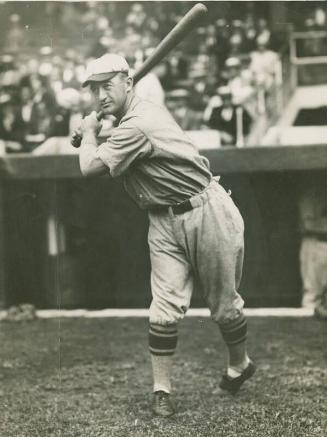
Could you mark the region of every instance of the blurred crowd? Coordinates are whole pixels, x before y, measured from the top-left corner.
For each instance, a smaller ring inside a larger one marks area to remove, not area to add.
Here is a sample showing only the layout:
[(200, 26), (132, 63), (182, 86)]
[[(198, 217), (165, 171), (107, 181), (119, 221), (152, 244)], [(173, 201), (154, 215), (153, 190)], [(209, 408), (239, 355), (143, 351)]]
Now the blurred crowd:
[[(94, 102), (90, 91), (80, 88), (88, 60), (108, 52), (120, 53), (126, 57), (132, 69), (137, 69), (174, 25), (178, 22), (189, 7), (175, 2), (135, 3), (128, 2), (86, 3), (47, 2), (46, 13), (58, 23), (59, 45), (38, 45), (28, 27), (18, 14), (11, 14), (0, 59), (0, 138), (3, 151), (10, 153), (31, 151), (50, 137), (69, 136), (84, 115), (94, 108)], [(167, 106), (184, 130), (212, 129), (219, 131), (222, 145), (242, 145), (256, 117), (264, 111), (266, 97), (281, 81), (281, 65), (278, 54), (271, 49), (274, 38), (265, 17), (257, 16), (252, 9), (240, 19), (218, 18), (198, 28), (157, 67), (137, 84), (136, 92), (141, 96)]]

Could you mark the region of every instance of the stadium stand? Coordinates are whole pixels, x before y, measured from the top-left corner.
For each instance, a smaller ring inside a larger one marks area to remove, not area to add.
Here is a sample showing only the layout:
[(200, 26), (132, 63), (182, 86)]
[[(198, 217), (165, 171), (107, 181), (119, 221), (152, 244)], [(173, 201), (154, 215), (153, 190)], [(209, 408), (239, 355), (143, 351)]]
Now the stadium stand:
[[(120, 3), (112, 2), (105, 3), (93, 2), (70, 4), (49, 2), (43, 6), (43, 13), (38, 12), (39, 20), (29, 14), (28, 24), (24, 25), (27, 14), (26, 8), (16, 8), (5, 3), (1, 6), (4, 18), (7, 13), (8, 22), (4, 22), (5, 34), (0, 62), (0, 106), (5, 115), (5, 125), (0, 127), (0, 137), (3, 141), (2, 148), (8, 153), (29, 152), (51, 137), (68, 136), (71, 131), (68, 112), (84, 114), (92, 107), (92, 98), (86, 90), (82, 92), (80, 87), (86, 62), (91, 58), (112, 51), (125, 54), (133, 69), (144, 60), (149, 52), (177, 22), (188, 6), (183, 2), (166, 6), (133, 2)], [(182, 102), (176, 103), (176, 93), (187, 92), (188, 98), (183, 103), (185, 113), (192, 114), (184, 127), (191, 130), (208, 130), (209, 112), (221, 105), (218, 99), (212, 99), (218, 86), (227, 85), (232, 89), (233, 103), (241, 108), (255, 120), (251, 129), (256, 130), (258, 116), (264, 115), (275, 93), (275, 88), (280, 86), (280, 65), (278, 53), (269, 49), (273, 39), (267, 20), (253, 7), (248, 9), (244, 19), (225, 14), (224, 18), (217, 16), (213, 21), (195, 31), (198, 44), (194, 45), (187, 41), (169, 56), (165, 62), (154, 72), (164, 91), (166, 103), (176, 118), (180, 120)], [(77, 109), (75, 101), (71, 103), (66, 98), (63, 106), (60, 92), (67, 89), (77, 89), (81, 94)], [(12, 132), (20, 124), (23, 132), (19, 142)], [(238, 145), (247, 144), (248, 131), (238, 133), (243, 139)], [(82, 28), (82, 40), (77, 35)], [(257, 134), (250, 142), (259, 140)], [(54, 19), (58, 25), (54, 28)]]
[[(81, 182), (75, 151), (69, 144), (69, 136), (84, 115), (93, 108), (93, 97), (81, 86), (85, 65), (90, 58), (112, 51), (124, 54), (135, 69), (190, 7), (187, 2), (24, 2), (0, 2), (0, 9), (0, 115), (0, 236), (5, 235), (0, 246), (0, 299), (7, 299), (7, 303), (18, 303), (28, 295), (30, 301), (44, 307), (55, 307), (59, 286), (62, 304), (67, 307), (79, 305), (98, 307), (121, 305), (143, 306), (150, 293), (145, 284), (149, 267), (148, 260), (137, 256), (144, 247), (147, 220), (123, 195), (121, 186), (114, 181)], [(209, 159), (214, 172), (222, 175), (222, 185), (231, 189), (245, 219), (247, 232), (247, 252), (243, 285), (249, 292), (247, 302), (254, 306), (299, 305), (301, 284), (298, 255), (301, 238), (297, 214), (302, 172), (324, 172), (326, 165), (326, 148), (318, 145), (325, 142), (326, 132), (323, 123), (327, 103), (325, 99), (326, 37), (326, 8), (313, 2), (296, 2), (296, 15), (290, 2), (265, 2), (240, 2), (236, 9), (227, 2), (208, 2), (211, 9), (210, 19), (175, 50), (146, 79), (157, 91), (148, 98), (163, 100), (171, 112)], [(128, 266), (130, 274), (127, 279), (119, 268)], [(139, 93), (147, 92), (147, 84), (143, 83)], [(108, 119), (105, 128), (110, 129), (114, 120)], [(116, 262), (108, 269), (108, 256)], [(94, 271), (100, 279), (96, 285), (93, 280)], [(292, 27), (280, 27), (279, 23), (291, 23)], [(84, 229), (90, 233), (87, 243)], [(93, 290), (92, 299), (87, 294), (89, 289)], [(110, 296), (103, 293), (108, 287)]]

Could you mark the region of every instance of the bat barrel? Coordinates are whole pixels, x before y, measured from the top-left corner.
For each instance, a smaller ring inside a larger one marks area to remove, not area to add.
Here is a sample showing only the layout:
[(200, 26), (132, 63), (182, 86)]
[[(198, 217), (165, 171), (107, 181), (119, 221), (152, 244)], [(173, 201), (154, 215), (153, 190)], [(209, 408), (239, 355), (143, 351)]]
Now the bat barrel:
[(194, 27), (194, 24), (198, 22), (202, 16), (204, 16), (207, 12), (206, 6), (198, 2), (176, 25), (162, 41), (151, 55), (135, 73), (133, 77), (135, 84), (150, 71), (176, 46), (177, 46)]

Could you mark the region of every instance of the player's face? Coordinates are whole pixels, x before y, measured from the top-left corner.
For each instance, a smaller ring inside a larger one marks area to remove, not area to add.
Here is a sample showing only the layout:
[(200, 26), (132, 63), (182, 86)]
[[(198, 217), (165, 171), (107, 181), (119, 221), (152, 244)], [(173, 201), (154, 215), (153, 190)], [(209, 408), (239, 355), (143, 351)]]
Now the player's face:
[(114, 115), (118, 115), (123, 112), (127, 97), (129, 92), (131, 88), (131, 84), (130, 79), (125, 75), (121, 74), (117, 74), (109, 80), (102, 82), (97, 83), (95, 82), (91, 84), (91, 89), (98, 101), (104, 114), (107, 115), (111, 114)]

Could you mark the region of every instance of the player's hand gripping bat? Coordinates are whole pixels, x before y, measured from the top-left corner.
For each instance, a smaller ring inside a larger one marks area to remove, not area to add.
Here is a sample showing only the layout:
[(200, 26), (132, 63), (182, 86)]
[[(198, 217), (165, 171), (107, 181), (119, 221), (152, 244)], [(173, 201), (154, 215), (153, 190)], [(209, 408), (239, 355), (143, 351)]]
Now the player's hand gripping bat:
[[(133, 82), (135, 84), (157, 65), (158, 65), (165, 56), (184, 39), (189, 32), (199, 23), (201, 18), (207, 13), (207, 9), (205, 5), (197, 3), (177, 24), (161, 42), (158, 46), (137, 71), (133, 74)], [(82, 137), (79, 132), (75, 131), (72, 136), (71, 143), (76, 148), (80, 147)], [(97, 112), (97, 118), (100, 122), (103, 116), (102, 111)]]

